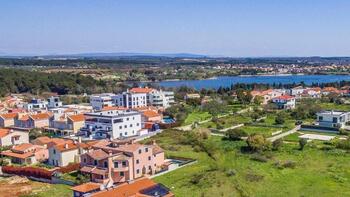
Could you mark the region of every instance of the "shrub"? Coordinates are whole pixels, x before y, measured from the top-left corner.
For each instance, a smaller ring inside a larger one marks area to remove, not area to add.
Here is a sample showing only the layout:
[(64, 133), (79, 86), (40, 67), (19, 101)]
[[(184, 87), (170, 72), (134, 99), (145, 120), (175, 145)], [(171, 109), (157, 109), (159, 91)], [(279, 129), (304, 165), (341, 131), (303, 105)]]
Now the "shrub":
[(246, 180), (252, 182), (257, 182), (261, 181), (264, 177), (264, 176), (256, 174), (250, 173), (249, 172), (246, 176)]
[(276, 115), (275, 122), (275, 123), (280, 125), (285, 123), (285, 120), (283, 116), (279, 115), (277, 117)]
[(226, 174), (228, 177), (236, 175), (236, 171), (232, 169), (229, 169), (226, 173)]
[(348, 140), (338, 140), (336, 143), (336, 147), (340, 149), (346, 150), (350, 150), (350, 139), (346, 139)]
[(267, 162), (268, 160), (268, 158), (263, 155), (259, 154), (255, 154), (251, 156), (251, 160), (252, 160), (260, 162)]
[(257, 152), (259, 152), (267, 150), (270, 148), (270, 142), (266, 140), (266, 139), (263, 135), (259, 134), (253, 134), (249, 136), (248, 135), (247, 142), (246, 140), (249, 149), (252, 151)]
[(284, 162), (279, 161), (275, 162), (274, 166), (279, 169), (289, 168), (294, 169), (296, 166), (296, 162), (294, 161), (289, 160)]
[(273, 141), (272, 145), (272, 149), (275, 150), (279, 150), (279, 149), (283, 144), (283, 140), (282, 139), (278, 139), (274, 141)]
[(225, 134), (226, 138), (230, 140), (235, 141), (241, 140), (242, 137), (246, 137), (247, 135), (247, 133), (241, 129), (230, 129), (232, 130), (228, 130)]
[(299, 141), (299, 146), (300, 148), (298, 149), (303, 150), (305, 146), (307, 143), (307, 139), (303, 138), (300, 138)]

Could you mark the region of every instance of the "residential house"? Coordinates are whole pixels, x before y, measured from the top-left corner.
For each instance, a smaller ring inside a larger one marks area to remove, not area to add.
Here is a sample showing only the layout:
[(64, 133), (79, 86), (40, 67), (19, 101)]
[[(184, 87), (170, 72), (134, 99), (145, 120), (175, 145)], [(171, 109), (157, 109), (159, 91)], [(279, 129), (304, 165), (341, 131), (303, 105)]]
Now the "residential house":
[(33, 98), (29, 103), (25, 103), (23, 107), (25, 109), (28, 111), (41, 110), (46, 110), (48, 106), (48, 102), (44, 100), (40, 99), (37, 99)]
[(305, 90), (305, 88), (301, 86), (296, 86), (298, 87), (291, 88), (289, 91), (289, 95), (294, 96), (294, 97), (299, 99), (300, 98), (302, 97), (303, 93)]
[(50, 118), (50, 129), (52, 129), (64, 131), (70, 133), (76, 133), (83, 127), (84, 127), (85, 122), (85, 118), (84, 114), (80, 114), (68, 115), (65, 113), (63, 114), (53, 114), (55, 115)]
[[(141, 178), (132, 182), (126, 183), (121, 184), (112, 188), (103, 189), (103, 190), (96, 192), (98, 190), (98, 186), (96, 185), (77, 186), (72, 188), (74, 197), (81, 197), (87, 194), (92, 197), (104, 197), (108, 196), (119, 197), (174, 197), (175, 195), (165, 186), (161, 184), (157, 183), (150, 179), (146, 178)], [(84, 192), (88, 190), (89, 192)]]
[(48, 106), (47, 104), (48, 108), (55, 108), (60, 107), (62, 106), (62, 102), (61, 102), (59, 97), (57, 96), (52, 96), (47, 99)]
[(68, 140), (67, 140), (63, 143), (58, 143), (60, 144), (54, 143), (49, 143), (48, 146), (49, 155), (48, 162), (50, 165), (62, 167), (62, 166), (66, 166), (71, 163), (79, 163), (80, 161), (80, 155), (85, 153), (90, 146), (88, 144), (76, 141)]
[(6, 128), (0, 128), (0, 147), (7, 146), (11, 146), (25, 143), (29, 143), (29, 131), (25, 130), (16, 129)]
[(303, 91), (302, 96), (302, 97), (307, 98), (320, 98), (321, 96), (321, 88), (317, 87), (313, 88), (307, 88)]
[(81, 156), (81, 172), (90, 175), (92, 181), (106, 184), (110, 182), (117, 183), (134, 180), (141, 177), (146, 174), (153, 174), (161, 169), (161, 167), (164, 163), (164, 152), (157, 144), (147, 145), (140, 144), (129, 141), (110, 141), (112, 142), (102, 145), (96, 144), (93, 149), (82, 155)]
[(16, 127), (25, 128), (40, 128), (49, 127), (49, 120), (52, 115), (51, 113), (39, 113), (37, 114), (30, 114), (20, 115), (16, 117), (15, 121), (15, 125)]
[(134, 136), (138, 135), (138, 133), (142, 128), (141, 113), (131, 110), (111, 110), (109, 111), (105, 111), (90, 113), (85, 113), (85, 126), (81, 130), (86, 136), (92, 139), (105, 139), (103, 138), (113, 139)]
[(10, 150), (5, 151), (1, 152), (1, 155), (11, 158), (12, 163), (23, 164), (29, 164), (29, 165), (38, 163), (46, 161), (48, 158), (48, 151), (45, 147), (31, 144), (29, 143), (26, 143), (18, 145), (15, 146)]
[(320, 126), (334, 128), (343, 128), (347, 125), (345, 124), (350, 121), (350, 112), (339, 111), (335, 111), (331, 110), (333, 111), (322, 111), (317, 113), (317, 124)]
[(114, 97), (117, 95), (110, 93), (106, 93), (104, 94), (92, 95), (90, 98), (90, 103), (93, 109), (96, 110), (101, 110), (105, 107), (115, 106), (114, 105), (112, 97)]
[(285, 94), (285, 92), (281, 90), (269, 89), (267, 90), (255, 90), (251, 91), (251, 95), (253, 96), (253, 100), (256, 96), (258, 96), (262, 98), (262, 104), (265, 105), (274, 98), (281, 96)]
[(3, 113), (5, 114), (0, 114), (0, 128), (3, 127), (7, 127), (14, 126), (15, 122), (15, 118), (16, 118), (18, 114), (16, 113)]
[(189, 94), (191, 93), (187, 93), (186, 95), (185, 93), (184, 100), (191, 99), (200, 99), (201, 98), (200, 94), (194, 93)]
[(272, 99), (272, 102), (276, 104), (278, 109), (294, 109), (295, 107), (295, 98), (294, 96), (284, 95), (282, 96), (280, 96)]

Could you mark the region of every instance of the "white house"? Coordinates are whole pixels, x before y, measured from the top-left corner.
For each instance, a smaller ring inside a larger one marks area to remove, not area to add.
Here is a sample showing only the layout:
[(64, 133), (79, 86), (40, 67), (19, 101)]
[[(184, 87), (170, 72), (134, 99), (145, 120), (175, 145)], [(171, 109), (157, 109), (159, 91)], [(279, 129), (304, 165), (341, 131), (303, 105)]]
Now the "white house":
[(109, 138), (114, 139), (124, 137), (128, 137), (138, 135), (138, 132), (142, 129), (141, 120), (141, 113), (136, 111), (128, 110), (111, 110), (107, 111), (104, 111), (92, 113), (85, 113), (85, 126), (80, 130), (88, 137), (94, 139), (98, 139)]
[(48, 163), (53, 166), (58, 166), (63, 167), (61, 166), (66, 166), (71, 163), (79, 163), (80, 161), (80, 155), (86, 153), (89, 146), (87, 144), (75, 141), (67, 141), (64, 143), (51, 145), (49, 143), (48, 150), (49, 155), (48, 159)]
[(117, 95), (110, 93), (104, 93), (106, 94), (92, 95), (90, 98), (90, 103), (93, 109), (96, 110), (101, 110), (105, 107), (109, 107), (114, 106), (113, 99), (111, 98)]
[(23, 108), (29, 111), (36, 110), (38, 110), (47, 109), (48, 105), (48, 102), (44, 100), (40, 99), (34, 99), (36, 98), (32, 99), (29, 103), (24, 104)]
[(323, 111), (316, 114), (317, 116), (317, 122), (319, 126), (335, 128), (344, 128), (346, 124), (350, 119), (350, 112), (336, 111)]
[(294, 109), (295, 107), (295, 98), (294, 96), (284, 95), (282, 96), (276, 97), (272, 99), (272, 102), (276, 104), (278, 109)]
[(62, 102), (61, 102), (59, 97), (57, 96), (51, 96), (51, 97), (47, 99), (48, 104), (48, 108), (55, 108), (60, 107), (62, 106)]
[(28, 130), (10, 129), (5, 128), (3, 129), (0, 128), (0, 147), (3, 146), (11, 146), (25, 143), (29, 143), (29, 132)]
[(147, 106), (147, 94), (142, 92), (130, 92), (128, 89), (127, 91), (120, 94), (116, 95), (112, 97), (114, 103), (118, 106), (128, 108), (138, 108)]

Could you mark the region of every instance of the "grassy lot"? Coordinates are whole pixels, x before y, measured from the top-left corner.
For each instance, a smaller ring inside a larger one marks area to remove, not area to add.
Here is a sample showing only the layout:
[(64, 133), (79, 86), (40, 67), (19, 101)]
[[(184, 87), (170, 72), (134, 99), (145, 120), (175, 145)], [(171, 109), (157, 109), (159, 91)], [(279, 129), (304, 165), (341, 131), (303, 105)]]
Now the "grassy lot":
[(319, 103), (322, 109), (327, 110), (335, 110), (346, 111), (350, 111), (350, 105), (344, 104), (338, 105), (340, 104), (332, 103)]
[(183, 125), (187, 125), (192, 124), (192, 123), (197, 121), (198, 122), (211, 118), (211, 115), (207, 112), (203, 112), (199, 110), (194, 110), (192, 113), (188, 114), (188, 115), (183, 124)]
[(245, 142), (241, 141), (236, 142), (224, 141), (218, 137), (211, 137), (203, 143), (210, 144), (215, 147), (215, 153), (210, 157), (207, 153), (199, 151), (194, 151), (192, 147), (188, 145), (181, 145), (181, 134), (174, 131), (166, 131), (148, 140), (156, 139), (159, 144), (166, 150), (167, 155), (187, 157), (197, 159), (198, 163), (174, 171), (159, 177), (155, 178), (155, 181), (165, 184), (178, 196), (264, 196), (268, 197), (273, 196), (350, 196), (350, 160), (349, 153), (338, 149), (323, 149), (324, 146), (330, 146), (319, 142), (308, 143), (303, 151), (298, 150), (298, 143), (286, 144), (278, 151), (271, 151), (265, 154), (268, 159), (264, 162), (253, 159), (255, 155), (241, 152), (241, 148), (245, 146)]
[[(217, 122), (222, 128), (226, 128), (231, 127), (235, 125), (236, 125), (249, 122), (251, 121), (251, 118), (246, 115), (240, 114), (230, 114), (230, 115), (220, 118), (218, 118)], [(211, 121), (201, 124), (201, 127), (206, 128), (217, 128), (217, 124), (212, 121)]]
[(29, 195), (23, 195), (26, 197), (48, 197), (46, 196), (55, 197), (71, 197), (73, 194), (72, 190), (70, 190), (71, 186), (58, 184), (47, 184), (47, 186), (46, 187), (42, 187), (38, 190), (33, 190), (33, 192)]
[(276, 132), (284, 129), (280, 128), (268, 127), (250, 126), (244, 126), (239, 128), (243, 130), (248, 134), (250, 134), (257, 133), (262, 134), (268, 137), (272, 135), (273, 132)]

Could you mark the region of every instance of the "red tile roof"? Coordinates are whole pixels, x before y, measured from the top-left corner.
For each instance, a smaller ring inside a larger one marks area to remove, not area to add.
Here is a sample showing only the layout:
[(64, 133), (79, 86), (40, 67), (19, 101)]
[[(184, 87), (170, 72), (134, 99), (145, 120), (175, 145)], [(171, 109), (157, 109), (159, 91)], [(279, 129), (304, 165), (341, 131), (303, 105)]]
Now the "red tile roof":
[(67, 117), (72, 120), (74, 122), (80, 122), (85, 121), (85, 117), (84, 114), (79, 114), (75, 115), (71, 115)]
[(147, 111), (143, 111), (143, 115), (147, 117), (148, 118), (157, 117), (161, 115), (156, 112), (152, 110), (145, 110)]
[(6, 114), (0, 114), (1, 117), (5, 119), (13, 119), (19, 114), (15, 113), (8, 113)]
[(114, 197), (132, 197), (141, 196), (145, 196), (147, 195), (143, 195), (139, 192), (145, 189), (149, 188), (156, 185), (157, 183), (156, 184), (153, 180), (146, 178), (141, 178), (129, 184), (127, 183), (122, 184), (119, 186), (110, 190), (101, 191), (96, 193), (94, 193), (90, 196), (95, 197), (109, 197), (107, 196)]
[(0, 127), (0, 138), (5, 136), (9, 134), (10, 130), (11, 129), (1, 129)]
[(129, 90), (131, 91), (129, 92), (138, 93), (149, 93), (155, 89), (149, 88), (133, 88)]
[(295, 98), (292, 96), (287, 95), (284, 95), (280, 96), (273, 99), (286, 100), (290, 100)]
[(73, 191), (77, 191), (80, 192), (85, 193), (96, 190), (100, 189), (100, 184), (91, 182), (87, 182), (89, 183), (85, 183), (71, 188)]

